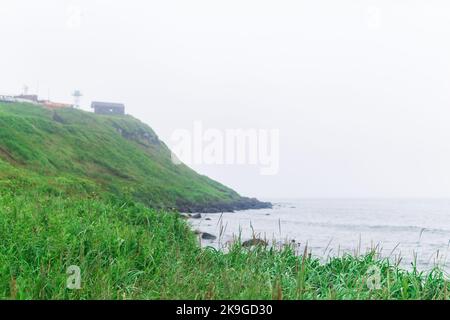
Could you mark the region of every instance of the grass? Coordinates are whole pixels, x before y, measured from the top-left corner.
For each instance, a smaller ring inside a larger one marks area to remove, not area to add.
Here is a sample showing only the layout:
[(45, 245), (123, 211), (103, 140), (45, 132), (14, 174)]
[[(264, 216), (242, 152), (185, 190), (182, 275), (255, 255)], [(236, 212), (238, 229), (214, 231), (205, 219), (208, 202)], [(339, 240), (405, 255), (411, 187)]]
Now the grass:
[(185, 165), (176, 165), (172, 163), (170, 150), (158, 138), (151, 128), (131, 116), (101, 116), (79, 110), (69, 109), (53, 111), (27, 104), (10, 104), (0, 103), (0, 159), (4, 159), (16, 167), (41, 176), (83, 179), (100, 187), (104, 191), (119, 196), (125, 194), (153, 208), (169, 208), (218, 202), (232, 202), (241, 198), (236, 192), (207, 177), (198, 174)]
[[(324, 263), (306, 253), (298, 255), (290, 245), (279, 249), (259, 247), (249, 250), (235, 242), (226, 253), (210, 248), (202, 249), (198, 244), (198, 240), (181, 216), (169, 210), (150, 209), (149, 204), (159, 203), (168, 208), (178, 196), (187, 201), (203, 199), (235, 197), (233, 192), (211, 180), (197, 175), (186, 168), (176, 171), (167, 164), (167, 149), (158, 142), (142, 146), (138, 141), (140, 128), (150, 135), (152, 130), (132, 119), (123, 118), (93, 117), (69, 110), (62, 112), (59, 119), (63, 124), (54, 121), (48, 111), (36, 107), (22, 112), (20, 105), (0, 106), (0, 299), (7, 299), (448, 299), (449, 284), (444, 273), (437, 268), (427, 273), (421, 272), (414, 268), (410, 271), (403, 270), (388, 260), (379, 258), (373, 252), (366, 255), (335, 257)], [(81, 290), (67, 289), (67, 269), (75, 264), (81, 271)], [(374, 266), (379, 270), (380, 288), (371, 290), (367, 284), (372, 274), (368, 273)], [(115, 134), (114, 125), (135, 136), (125, 139)], [(105, 146), (105, 151), (91, 145), (99, 138)], [(153, 181), (145, 182), (138, 174), (155, 175)], [(174, 174), (181, 177), (163, 184), (163, 178), (173, 178)], [(194, 179), (190, 188), (184, 184)], [(70, 159), (78, 159), (77, 163), (69, 163)]]
[[(323, 263), (307, 254), (296, 255), (294, 249), (288, 246), (280, 250), (260, 247), (249, 250), (236, 243), (225, 253), (211, 248), (201, 249), (196, 238), (185, 221), (176, 213), (155, 211), (134, 202), (123, 202), (111, 199), (107, 200), (96, 197), (69, 197), (45, 194), (32, 196), (16, 194), (10, 191), (3, 191), (0, 198), (0, 298), (7, 299), (448, 299), (449, 285), (444, 274), (437, 268), (428, 273), (402, 270), (387, 260), (378, 259), (374, 253), (358, 257), (347, 255)], [(73, 264), (81, 268), (81, 290), (71, 290), (66, 287), (68, 276), (65, 271)], [(376, 265), (380, 271), (380, 290), (370, 290), (367, 285), (369, 269)]]

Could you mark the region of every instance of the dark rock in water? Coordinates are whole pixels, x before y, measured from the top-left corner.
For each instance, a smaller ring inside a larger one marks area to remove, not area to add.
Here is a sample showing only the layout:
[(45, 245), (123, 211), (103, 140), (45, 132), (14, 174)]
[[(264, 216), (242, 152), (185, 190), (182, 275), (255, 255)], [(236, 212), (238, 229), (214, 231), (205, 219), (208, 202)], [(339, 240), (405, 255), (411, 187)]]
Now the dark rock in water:
[(200, 213), (195, 213), (197, 214), (191, 214), (190, 217), (194, 219), (200, 219), (202, 217)]
[(211, 234), (204, 232), (206, 233), (202, 233), (201, 236), (201, 238), (205, 240), (215, 240), (217, 237)]
[(260, 246), (267, 246), (268, 244), (267, 242), (261, 239), (253, 238), (255, 239), (251, 239), (244, 242), (242, 244), (243, 247)]
[(211, 221), (212, 219), (208, 217), (204, 219), (207, 221)]

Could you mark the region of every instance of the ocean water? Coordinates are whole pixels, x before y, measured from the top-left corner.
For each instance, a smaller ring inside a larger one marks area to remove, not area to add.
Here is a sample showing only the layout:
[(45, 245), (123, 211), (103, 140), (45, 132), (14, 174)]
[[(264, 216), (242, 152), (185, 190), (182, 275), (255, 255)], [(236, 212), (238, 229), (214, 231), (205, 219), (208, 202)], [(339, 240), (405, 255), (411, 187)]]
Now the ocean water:
[(292, 200), (273, 201), (274, 209), (249, 210), (232, 213), (214, 214), (204, 214), (201, 219), (191, 219), (190, 222), (195, 230), (211, 233), (218, 237), (215, 241), (201, 240), (203, 246), (211, 246), (225, 250), (228, 243), (240, 235), (241, 239), (245, 241), (254, 235), (276, 244), (291, 242), (302, 253), (306, 245), (313, 255), (324, 260), (331, 256), (343, 255), (343, 253), (362, 254), (373, 248), (377, 248), (381, 255), (396, 261), (401, 257), (400, 264), (408, 269), (414, 260), (420, 270), (428, 270), (437, 264), (444, 268), (446, 272), (450, 272), (450, 267), (447, 261), (450, 238), (450, 199), (382, 199), (302, 199)]

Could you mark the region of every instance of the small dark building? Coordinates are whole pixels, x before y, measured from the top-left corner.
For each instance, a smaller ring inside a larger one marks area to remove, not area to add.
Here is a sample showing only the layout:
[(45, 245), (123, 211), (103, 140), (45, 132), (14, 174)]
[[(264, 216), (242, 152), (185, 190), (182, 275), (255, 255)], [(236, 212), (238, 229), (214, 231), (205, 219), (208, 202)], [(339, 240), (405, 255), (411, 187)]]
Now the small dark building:
[(99, 102), (92, 102), (91, 107), (92, 108), (94, 109), (96, 114), (111, 115), (124, 115), (125, 113), (125, 108), (124, 104), (119, 103)]

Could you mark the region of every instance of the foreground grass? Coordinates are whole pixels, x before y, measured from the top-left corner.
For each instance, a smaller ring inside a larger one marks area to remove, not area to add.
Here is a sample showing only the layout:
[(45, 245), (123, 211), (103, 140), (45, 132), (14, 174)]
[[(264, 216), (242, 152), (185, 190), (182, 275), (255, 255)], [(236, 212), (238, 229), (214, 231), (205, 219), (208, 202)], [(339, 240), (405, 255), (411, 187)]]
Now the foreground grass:
[[(7, 299), (447, 299), (449, 286), (443, 273), (436, 269), (427, 274), (414, 271), (404, 271), (384, 260), (377, 260), (374, 254), (358, 257), (346, 256), (332, 259), (324, 264), (309, 256), (296, 256), (292, 248), (287, 247), (281, 250), (258, 248), (248, 251), (236, 243), (227, 254), (210, 249), (200, 249), (195, 237), (186, 224), (177, 214), (154, 211), (136, 203), (92, 198), (50, 196), (44, 193), (40, 195), (14, 194), (10, 191), (2, 191), (0, 195), (0, 298)], [(82, 287), (79, 291), (66, 288), (67, 276), (66, 271), (71, 264), (81, 268)], [(376, 265), (381, 271), (381, 286), (379, 290), (369, 290), (367, 286), (367, 270)]]

